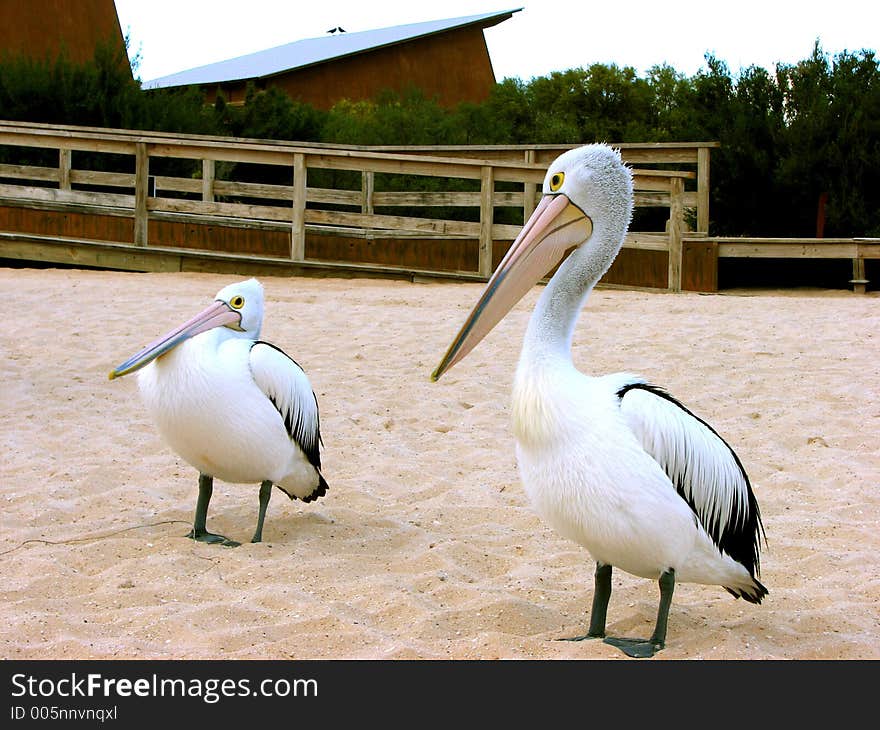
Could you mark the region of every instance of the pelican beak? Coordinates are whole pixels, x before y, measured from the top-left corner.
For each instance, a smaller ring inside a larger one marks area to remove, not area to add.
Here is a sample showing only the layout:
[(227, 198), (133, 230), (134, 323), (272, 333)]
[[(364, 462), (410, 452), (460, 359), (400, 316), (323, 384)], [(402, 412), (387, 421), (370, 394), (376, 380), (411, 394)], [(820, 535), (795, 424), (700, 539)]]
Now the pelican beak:
[(241, 314), (233, 309), (225, 302), (218, 300), (190, 320), (159, 338), (118, 366), (108, 374), (111, 380), (136, 371), (142, 368), (158, 357), (169, 351), (185, 340), (210, 329), (220, 326), (225, 326), (240, 330)]
[(567, 256), (569, 252), (588, 239), (592, 232), (592, 220), (563, 194), (544, 196), (488, 282), (484, 291), (440, 363), (430, 377), (435, 381), (447, 370), (467, 355), (504, 317), (535, 284)]

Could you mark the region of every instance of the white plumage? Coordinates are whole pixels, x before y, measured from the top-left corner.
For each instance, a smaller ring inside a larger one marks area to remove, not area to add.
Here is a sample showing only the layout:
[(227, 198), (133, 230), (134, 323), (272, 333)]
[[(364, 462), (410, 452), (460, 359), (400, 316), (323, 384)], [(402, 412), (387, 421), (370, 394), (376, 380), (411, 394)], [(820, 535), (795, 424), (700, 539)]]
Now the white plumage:
[(655, 631), (651, 639), (605, 639), (633, 656), (650, 656), (665, 644), (667, 617), (675, 581), (720, 585), (736, 596), (758, 604), (767, 592), (758, 579), (761, 516), (746, 473), (734, 451), (711, 427), (662, 390), (627, 372), (591, 378), (574, 368), (571, 356), (571, 341), (577, 317), (589, 293), (610, 266), (623, 243), (633, 207), (632, 178), (619, 153), (604, 145), (589, 145), (562, 154), (549, 168), (542, 188), (545, 196), (487, 285), (485, 291), (434, 374), (434, 379), (463, 358), (543, 275), (562, 262), (541, 295), (528, 325), (514, 382), (511, 408), (520, 477), (534, 508), (559, 534), (585, 547), (598, 564), (590, 630), (585, 638), (604, 637), (612, 567), (660, 582), (661, 599)]
[(308, 378), (298, 364), (277, 347), (259, 340), (263, 314), (263, 289), (259, 282), (253, 279), (225, 287), (217, 294), (214, 304), (182, 326), (149, 345), (111, 373), (111, 379), (138, 370), (138, 382), (143, 402), (168, 445), (200, 473), (200, 503), (191, 537), (210, 542), (235, 543), (207, 532), (204, 524), (213, 476), (232, 483), (261, 483), (259, 522), (253, 541), (260, 541), (266, 505), (273, 483), (293, 498), (310, 501), (326, 493), (327, 485), (321, 473), (319, 413), (317, 401)]

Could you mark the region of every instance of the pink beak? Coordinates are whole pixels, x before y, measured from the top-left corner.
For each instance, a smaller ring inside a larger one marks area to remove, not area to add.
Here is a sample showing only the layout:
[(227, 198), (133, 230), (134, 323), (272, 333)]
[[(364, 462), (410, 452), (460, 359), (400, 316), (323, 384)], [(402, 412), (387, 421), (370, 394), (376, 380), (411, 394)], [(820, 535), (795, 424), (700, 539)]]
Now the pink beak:
[(438, 380), (443, 373), (466, 356), (505, 316), (536, 283), (566, 257), (570, 251), (588, 239), (592, 233), (592, 220), (563, 194), (544, 196), (488, 282), (484, 291), (440, 363), (431, 375), (433, 381)]
[(110, 372), (109, 376), (111, 380), (141, 369), (153, 360), (172, 349), (185, 340), (210, 329), (220, 326), (228, 326), (234, 329), (240, 329), (241, 314), (233, 310), (224, 302), (218, 300), (187, 322), (154, 341)]

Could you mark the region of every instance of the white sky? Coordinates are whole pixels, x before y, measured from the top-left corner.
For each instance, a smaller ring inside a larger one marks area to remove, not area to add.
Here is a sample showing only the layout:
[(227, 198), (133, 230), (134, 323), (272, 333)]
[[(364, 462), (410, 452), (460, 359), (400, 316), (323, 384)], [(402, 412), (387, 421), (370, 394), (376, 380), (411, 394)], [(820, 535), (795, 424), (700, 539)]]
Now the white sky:
[(832, 56), (841, 51), (877, 50), (880, 45), (880, 3), (876, 0), (761, 0), (741, 0), (735, 3), (688, 0), (666, 3), (655, 0), (625, 0), (621, 2), (586, 0), (523, 0), (519, 4), (496, 0), (444, 0), (440, 2), (380, 0), (115, 0), (123, 35), (130, 35), (130, 52), (142, 55), (136, 74), (143, 81), (303, 39), (324, 35), (328, 29), (341, 25), (348, 32), (522, 8), (509, 19), (484, 32), (497, 81), (515, 76), (525, 80), (596, 62), (634, 67), (641, 76), (653, 65), (665, 62), (689, 77), (704, 67), (707, 51), (726, 62), (733, 73), (746, 66), (757, 65), (772, 71), (777, 61), (794, 63), (809, 56), (817, 37), (824, 51)]

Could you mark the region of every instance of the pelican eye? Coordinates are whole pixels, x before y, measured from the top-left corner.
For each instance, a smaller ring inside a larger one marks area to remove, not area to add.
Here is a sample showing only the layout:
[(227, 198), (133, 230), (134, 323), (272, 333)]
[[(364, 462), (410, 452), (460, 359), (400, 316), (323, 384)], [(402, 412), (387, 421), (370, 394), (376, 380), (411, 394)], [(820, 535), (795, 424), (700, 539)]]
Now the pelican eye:
[(561, 172), (553, 174), (549, 181), (549, 185), (551, 192), (557, 192), (561, 187), (564, 181), (565, 174)]
[(238, 310), (243, 307), (245, 302), (244, 298), (240, 295), (236, 295), (229, 300), (229, 305), (234, 309)]

